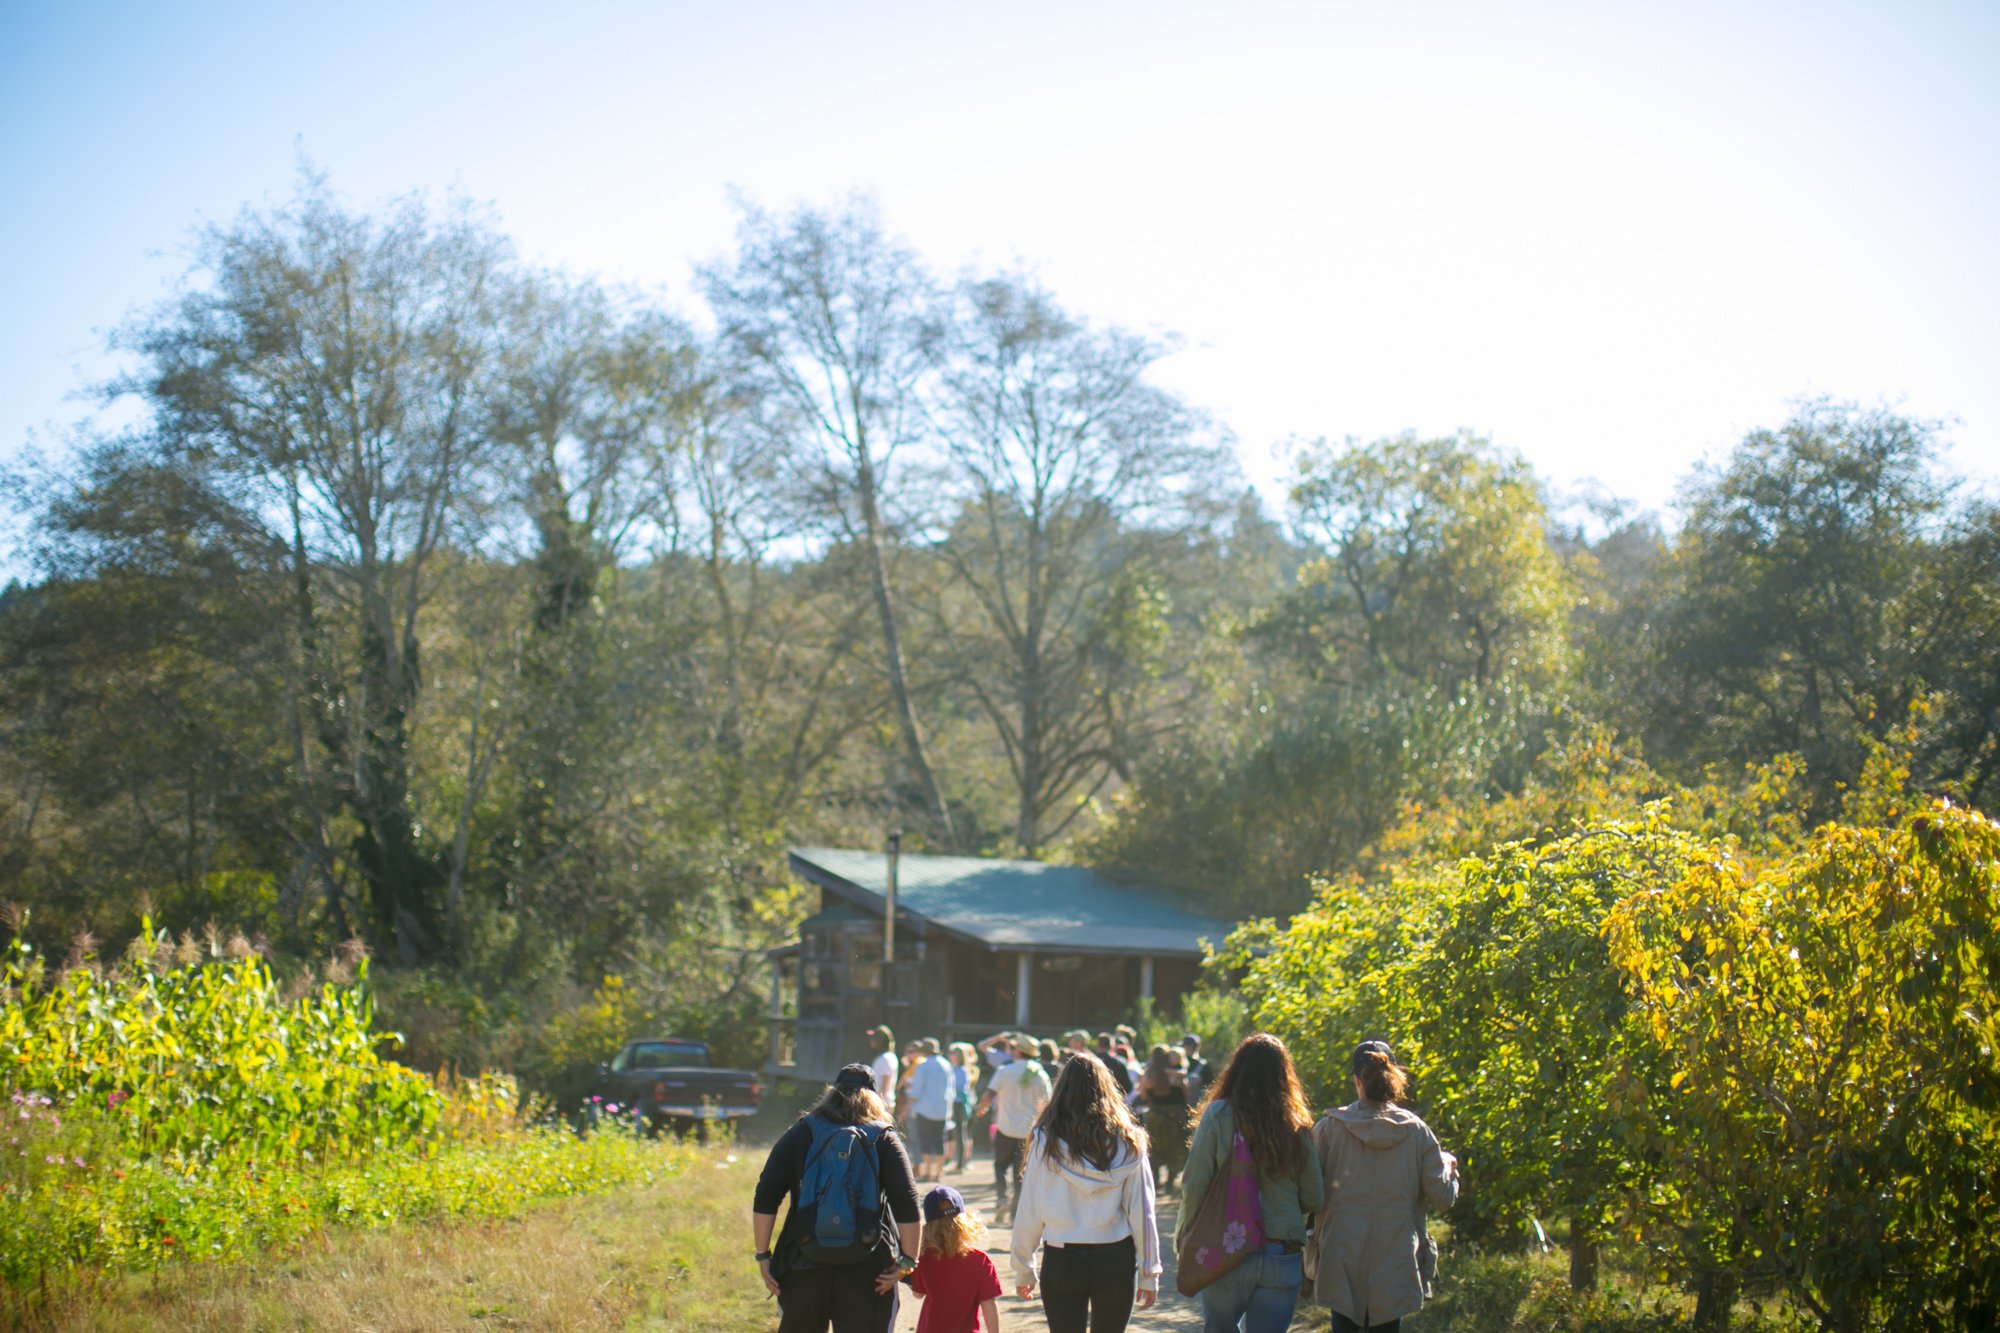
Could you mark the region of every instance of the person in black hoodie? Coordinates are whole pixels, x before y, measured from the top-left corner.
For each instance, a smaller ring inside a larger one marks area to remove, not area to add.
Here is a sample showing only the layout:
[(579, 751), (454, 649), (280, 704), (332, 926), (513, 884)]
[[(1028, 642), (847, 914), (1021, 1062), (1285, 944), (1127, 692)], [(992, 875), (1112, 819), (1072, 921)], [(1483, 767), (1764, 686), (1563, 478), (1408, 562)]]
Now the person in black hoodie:
[[(756, 1187), (753, 1204), (753, 1239), (762, 1281), (781, 1306), (780, 1333), (890, 1333), (894, 1328), (898, 1304), (897, 1279), (914, 1271), (921, 1232), (919, 1206), (906, 1149), (891, 1126), (892, 1117), (876, 1091), (873, 1073), (867, 1065), (851, 1064), (843, 1068), (815, 1106), (779, 1138), (770, 1151)], [(825, 1246), (817, 1229), (817, 1202), (801, 1200), (801, 1189), (815, 1160), (815, 1143), (825, 1144), (852, 1127), (874, 1141), (878, 1231), (837, 1249)], [(775, 1246), (771, 1243), (779, 1206), (788, 1194), (793, 1202)]]

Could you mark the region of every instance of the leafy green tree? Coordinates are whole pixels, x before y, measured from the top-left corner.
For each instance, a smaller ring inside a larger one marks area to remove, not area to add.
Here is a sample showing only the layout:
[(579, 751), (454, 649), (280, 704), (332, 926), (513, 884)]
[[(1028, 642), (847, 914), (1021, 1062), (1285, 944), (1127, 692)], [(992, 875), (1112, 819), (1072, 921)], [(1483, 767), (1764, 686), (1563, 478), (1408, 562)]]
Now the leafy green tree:
[(1566, 684), (1571, 656), (1567, 634), (1574, 584), (1549, 539), (1544, 507), (1527, 469), (1475, 440), (1399, 437), (1367, 446), (1308, 449), (1293, 495), (1293, 527), (1305, 556), (1294, 587), (1251, 616), (1240, 632), (1235, 663), (1238, 725), (1219, 737), (1204, 731), (1199, 751), (1169, 748), (1143, 773), (1092, 852), (1098, 859), (1254, 914), (1302, 907), (1308, 880), (1352, 869), (1408, 800), (1475, 800), (1522, 782), (1546, 715)]
[(493, 401), (493, 436), (511, 465), (501, 494), (531, 544), (522, 562), (532, 584), (525, 623), (516, 627), (518, 670), (509, 715), (508, 761), (503, 771), (509, 822), (500, 852), (503, 900), (561, 934), (573, 934), (578, 922), (613, 924), (629, 888), (610, 810), (631, 807), (634, 783), (644, 781), (633, 762), (654, 709), (636, 679), (643, 673), (628, 602), (614, 595), (622, 557), (633, 553), (641, 530), (669, 515), (690, 429), (689, 397), (701, 373), (696, 343), (684, 326), (656, 309), (617, 300), (593, 285), (531, 274), (512, 291)]
[(1647, 1146), (1676, 1165), (1674, 1190), (1653, 1195), (1647, 1217), (1653, 1240), (1711, 1275), (1705, 1292), (1718, 1319), (1736, 1288), (1778, 1282), (1827, 1329), (1987, 1327), (2000, 1307), (1996, 1163), (2000, 1118), (2000, 829), (1979, 814), (1945, 805), (1887, 829), (1829, 825), (1793, 863), (1758, 874), (1727, 858), (1706, 858), (1626, 899), (1612, 915), (1605, 938), (1636, 1002), (1635, 1014), (1676, 1062), (1672, 1112), (1660, 1116)]
[(480, 431), (489, 362), (490, 308), (506, 248), (483, 224), (463, 213), (438, 219), (413, 201), (380, 218), (344, 211), (319, 180), (307, 179), (292, 204), (199, 233), (195, 284), (130, 326), (118, 341), (141, 365), (117, 387), (144, 402), (152, 421), (133, 461), (147, 469), (191, 478), (218, 502), (238, 557), (283, 577), (289, 585), (296, 777), (307, 809), (340, 808), (356, 823), (348, 853), (364, 884), (374, 930), (407, 963), (442, 947), (442, 872), (411, 805), (410, 751), (423, 687), (420, 623), (440, 557), (465, 526), (484, 489), (491, 442)]
[(1825, 796), (1858, 774), (1868, 749), (1907, 719), (1912, 705), (1941, 686), (1950, 692), (1953, 737), (1935, 776), (1939, 783), (1972, 781), (1983, 799), (1997, 768), (1991, 698), (1992, 639), (1985, 635), (2000, 582), (1988, 516), (1963, 504), (1938, 458), (1938, 426), (1888, 412), (1819, 400), (1803, 404), (1783, 427), (1751, 433), (1720, 468), (1697, 476), (1682, 493), (1686, 516), (1659, 599), (1648, 613), (1659, 621), (1660, 684), (1667, 694), (1641, 717), (1647, 749), (1663, 761), (1714, 762), (1786, 752), (1799, 754)]
[(1507, 678), (1540, 690), (1560, 684), (1569, 670), (1567, 626), (1576, 590), (1549, 538), (1547, 515), (1537, 485), (1525, 464), (1472, 437), (1424, 440), (1406, 435), (1359, 446), (1316, 443), (1304, 450), (1292, 497), (1295, 528), (1316, 555), (1300, 572), (1299, 589), (1272, 612), (1267, 631), (1314, 679), (1342, 682), (1385, 676), (1483, 692)]
[[(201, 919), (306, 945), (293, 910), (311, 882), (293, 848), (312, 839), (312, 827), (290, 799), (285, 747), (265, 721), (283, 713), (286, 645), (276, 588), (256, 571), (241, 569), (192, 525), (176, 522), (169, 542), (184, 542), (192, 558), (157, 561), (120, 543), (96, 547), (86, 565), (0, 599), (0, 838), (0, 897), (39, 905), (37, 931), (53, 946), (84, 930), (103, 936), (131, 928), (131, 904), (150, 892), (162, 914), (184, 925)], [(171, 478), (149, 479), (155, 517), (174, 507)]]

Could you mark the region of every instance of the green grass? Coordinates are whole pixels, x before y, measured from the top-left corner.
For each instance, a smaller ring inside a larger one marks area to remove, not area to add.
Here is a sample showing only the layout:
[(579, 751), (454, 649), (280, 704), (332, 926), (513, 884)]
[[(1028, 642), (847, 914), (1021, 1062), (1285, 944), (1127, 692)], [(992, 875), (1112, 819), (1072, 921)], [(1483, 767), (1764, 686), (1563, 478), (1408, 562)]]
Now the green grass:
[(776, 1316), (748, 1260), (748, 1202), (763, 1154), (719, 1147), (693, 1156), (686, 1169), (654, 1184), (528, 1206), (511, 1220), (328, 1230), (280, 1252), (244, 1262), (184, 1265), (145, 1275), (84, 1280), (53, 1294), (41, 1309), (15, 1312), (16, 1326), (66, 1330), (231, 1330), (249, 1328), (352, 1330), (637, 1329), (670, 1331), (768, 1328)]

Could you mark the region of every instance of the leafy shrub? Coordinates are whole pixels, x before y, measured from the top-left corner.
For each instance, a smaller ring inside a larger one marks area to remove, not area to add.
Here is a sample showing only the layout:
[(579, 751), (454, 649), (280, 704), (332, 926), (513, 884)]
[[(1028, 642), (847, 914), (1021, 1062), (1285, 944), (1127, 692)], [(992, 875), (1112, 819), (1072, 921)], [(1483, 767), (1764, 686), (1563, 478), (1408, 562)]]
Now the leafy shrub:
[(1467, 1189), (1455, 1225), (1460, 1236), (1495, 1243), (1554, 1217), (1569, 1223), (1572, 1283), (1523, 1298), (1522, 1327), (1627, 1326), (1562, 1291), (1594, 1287), (1597, 1243), (1617, 1242), (1635, 1257), (1641, 1277), (1673, 1282), (1694, 1296), (1697, 1326), (1725, 1326), (1741, 1301), (1775, 1295), (1831, 1329), (1989, 1327), (2000, 1303), (2000, 827), (1976, 813), (1943, 805), (1890, 827), (1827, 826), (1788, 856), (1679, 830), (1666, 803), (1632, 821), (1599, 823), (1544, 842), (1507, 844), (1448, 868), (1418, 866), (1378, 884), (1322, 885), (1317, 903), (1282, 930), (1266, 922), (1239, 933), (1219, 961), (1239, 970), (1257, 1022), (1287, 1038), (1324, 1097), (1344, 1101), (1344, 1054), (1361, 1035), (1387, 1035), (1415, 1070), (1414, 1097), (1449, 1146), (1461, 1149)]

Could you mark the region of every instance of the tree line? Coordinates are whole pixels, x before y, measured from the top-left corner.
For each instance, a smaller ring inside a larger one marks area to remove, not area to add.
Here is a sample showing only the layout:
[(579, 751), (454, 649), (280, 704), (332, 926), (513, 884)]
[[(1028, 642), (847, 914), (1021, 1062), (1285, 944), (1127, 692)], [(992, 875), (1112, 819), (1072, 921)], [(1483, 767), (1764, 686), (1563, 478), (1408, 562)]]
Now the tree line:
[(701, 267), (685, 304), (526, 264), (477, 210), (412, 201), (357, 211), (310, 177), (289, 201), (198, 232), (182, 287), (115, 334), (127, 370), (101, 391), (132, 424), (85, 434), (61, 466), (16, 468), (8, 493), (30, 519), (32, 575), (0, 601), (0, 896), (30, 904), (45, 943), (81, 956), (135, 927), (141, 899), (171, 928), (212, 921), (302, 958), (359, 935), (381, 958), (385, 1005), (423, 1059), (531, 1063), (548, 1018), (602, 1001), (605, 975), (651, 1019), (734, 1043), (752, 1038), (763, 948), (784, 938), (801, 907), (782, 850), (801, 841), (873, 846), (893, 827), (921, 849), (1085, 859), (1236, 916), (1288, 916), (1313, 902), (1312, 883), (1388, 864), (1418, 809), (1448, 806), (1471, 828), (1563, 755), (1602, 741), (1664, 782), (1741, 788), (1752, 768), (1791, 764), (1787, 806), (1807, 825), (1828, 819), (1884, 740), (1917, 717), (1912, 784), (1990, 806), (2000, 774), (2000, 522), (1985, 495), (1941, 470), (1942, 427), (1891, 411), (1815, 400), (1686, 480), (1673, 523), (1610, 501), (1564, 501), (1517, 456), (1474, 436), (1303, 442), (1285, 510), (1272, 515), (1235, 472), (1229, 433), (1151, 374), (1174, 342), (1085, 318), (1023, 271), (932, 272), (865, 202), (742, 213), (733, 250)]

